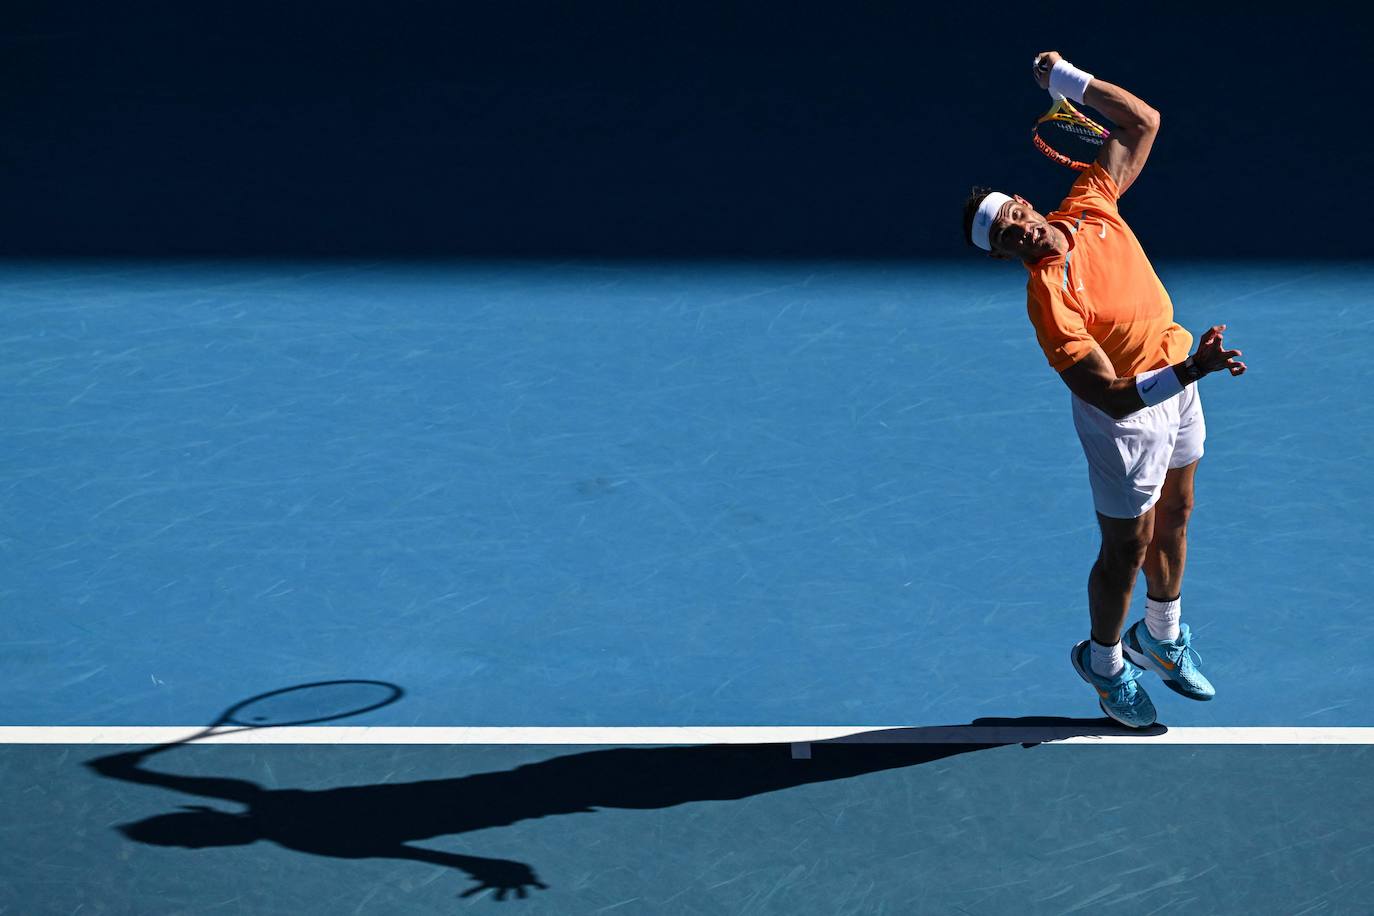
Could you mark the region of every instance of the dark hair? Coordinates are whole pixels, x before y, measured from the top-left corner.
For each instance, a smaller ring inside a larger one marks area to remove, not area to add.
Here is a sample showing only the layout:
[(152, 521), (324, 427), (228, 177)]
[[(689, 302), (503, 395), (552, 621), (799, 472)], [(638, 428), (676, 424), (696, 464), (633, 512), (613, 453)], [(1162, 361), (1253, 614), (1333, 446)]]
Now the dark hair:
[(974, 246), (971, 233), (974, 216), (985, 197), (992, 192), (993, 188), (978, 186), (974, 186), (971, 191), (965, 203), (963, 218), (963, 227), (966, 244), (970, 246)]

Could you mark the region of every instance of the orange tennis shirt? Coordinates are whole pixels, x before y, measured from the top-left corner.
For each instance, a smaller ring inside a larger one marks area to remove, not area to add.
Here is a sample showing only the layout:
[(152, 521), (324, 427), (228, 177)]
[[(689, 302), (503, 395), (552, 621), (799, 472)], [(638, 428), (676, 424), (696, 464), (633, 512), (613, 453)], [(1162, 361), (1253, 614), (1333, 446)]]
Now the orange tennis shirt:
[(1060, 206), (1046, 217), (1068, 231), (1071, 247), (1067, 255), (1048, 257), (1028, 265), (1027, 311), (1039, 342), (1053, 370), (1060, 372), (1084, 358), (1095, 346), (1101, 348), (1121, 379), (1182, 361), (1189, 353), (1193, 336), (1173, 320), (1172, 302), (1139, 243), (1118, 212), (1118, 184), (1100, 164), (1095, 163), (1079, 177)]

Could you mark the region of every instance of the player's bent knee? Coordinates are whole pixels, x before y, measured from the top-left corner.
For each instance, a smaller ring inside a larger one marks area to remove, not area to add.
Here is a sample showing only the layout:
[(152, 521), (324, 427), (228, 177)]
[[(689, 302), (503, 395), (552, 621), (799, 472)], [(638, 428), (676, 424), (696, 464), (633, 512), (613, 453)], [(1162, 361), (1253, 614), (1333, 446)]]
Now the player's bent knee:
[(1180, 494), (1171, 498), (1163, 499), (1156, 505), (1155, 524), (1156, 528), (1175, 529), (1185, 528), (1194, 508), (1194, 501), (1191, 494)]

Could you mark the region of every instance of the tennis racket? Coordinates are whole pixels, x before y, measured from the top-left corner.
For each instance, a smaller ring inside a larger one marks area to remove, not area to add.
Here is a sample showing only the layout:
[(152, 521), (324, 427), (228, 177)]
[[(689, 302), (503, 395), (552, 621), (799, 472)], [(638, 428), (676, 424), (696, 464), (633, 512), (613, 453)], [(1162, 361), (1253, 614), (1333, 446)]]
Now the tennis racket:
[(88, 761), (84, 764), (104, 776), (138, 782), (158, 782), (158, 778), (140, 774), (139, 765), (149, 757), (207, 738), (264, 728), (308, 725), (360, 715), (394, 703), (404, 695), (403, 688), (386, 682), (367, 680), (336, 680), (299, 685), (256, 695), (231, 706), (208, 727), (190, 736), (137, 751), (116, 753)]
[[(1039, 117), (1033, 126), (1032, 137), (1034, 146), (1053, 161), (1078, 171), (1086, 170), (1104, 142), (1111, 134), (1107, 129), (1081, 112), (1066, 98), (1055, 92), (1050, 92), (1055, 101), (1048, 111)], [(1048, 73), (1050, 69), (1048, 57), (1041, 57), (1035, 63), (1036, 69), (1042, 74)]]
[(1050, 108), (1035, 123), (1032, 133), (1033, 143), (1038, 150), (1053, 161), (1077, 171), (1087, 170), (1104, 141), (1111, 135), (1107, 129), (1081, 112), (1066, 98), (1058, 97)]
[(309, 683), (267, 692), (241, 701), (225, 710), (212, 724), (197, 734), (175, 741), (173, 745), (192, 743), (208, 737), (264, 728), (310, 725), (352, 717), (376, 710), (394, 703), (404, 695), (404, 690), (396, 685), (381, 681), (349, 679)]

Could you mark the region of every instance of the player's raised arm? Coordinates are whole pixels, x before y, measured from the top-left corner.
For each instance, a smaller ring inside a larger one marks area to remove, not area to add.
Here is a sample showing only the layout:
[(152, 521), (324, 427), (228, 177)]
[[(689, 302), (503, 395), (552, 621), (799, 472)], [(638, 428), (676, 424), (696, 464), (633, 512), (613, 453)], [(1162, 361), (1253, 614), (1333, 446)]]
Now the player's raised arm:
[(106, 777), (138, 784), (158, 786), (192, 795), (251, 803), (263, 790), (254, 783), (236, 778), (185, 776), (144, 769), (141, 765), (146, 758), (178, 745), (175, 743), (132, 752), (122, 752), (86, 761), (85, 766)]
[(1148, 157), (1160, 124), (1160, 115), (1156, 110), (1139, 98), (1121, 87), (1100, 79), (1073, 66), (1056, 51), (1047, 51), (1037, 55), (1033, 72), (1037, 83), (1041, 87), (1097, 109), (1109, 118), (1115, 125), (1096, 160), (1112, 175), (1121, 194), (1135, 181)]

